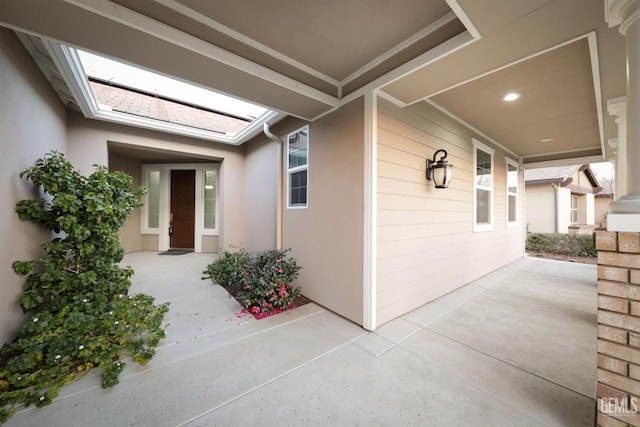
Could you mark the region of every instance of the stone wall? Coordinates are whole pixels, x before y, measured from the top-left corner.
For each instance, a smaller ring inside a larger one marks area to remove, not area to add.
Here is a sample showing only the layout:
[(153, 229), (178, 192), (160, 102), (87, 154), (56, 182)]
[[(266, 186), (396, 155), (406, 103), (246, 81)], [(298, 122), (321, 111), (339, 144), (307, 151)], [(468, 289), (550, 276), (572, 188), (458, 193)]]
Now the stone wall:
[(597, 390), (598, 404), (597, 425), (603, 427), (640, 426), (640, 233), (633, 233), (606, 231), (596, 231), (596, 248), (598, 252), (598, 343)]

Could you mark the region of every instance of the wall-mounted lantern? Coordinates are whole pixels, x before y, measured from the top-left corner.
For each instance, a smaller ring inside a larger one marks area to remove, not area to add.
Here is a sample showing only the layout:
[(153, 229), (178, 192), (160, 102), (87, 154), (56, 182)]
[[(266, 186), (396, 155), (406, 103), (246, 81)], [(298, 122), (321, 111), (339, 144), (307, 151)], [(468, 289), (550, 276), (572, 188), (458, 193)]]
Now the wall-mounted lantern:
[[(453, 165), (449, 164), (446, 160), (447, 154), (446, 150), (440, 149), (435, 152), (432, 159), (426, 159), (426, 180), (433, 180), (436, 188), (447, 188), (452, 178), (452, 169)], [(436, 163), (436, 156), (442, 152), (442, 156)]]

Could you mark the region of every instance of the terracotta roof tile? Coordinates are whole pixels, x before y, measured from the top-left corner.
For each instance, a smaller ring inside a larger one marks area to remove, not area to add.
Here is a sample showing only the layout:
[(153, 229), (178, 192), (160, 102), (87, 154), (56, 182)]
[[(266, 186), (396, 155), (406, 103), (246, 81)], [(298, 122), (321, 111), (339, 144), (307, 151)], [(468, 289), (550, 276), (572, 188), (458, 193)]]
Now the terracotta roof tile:
[(233, 117), (220, 113), (187, 105), (120, 87), (110, 85), (97, 82), (90, 81), (90, 85), (97, 102), (109, 106), (114, 111), (196, 128), (219, 133), (238, 133), (251, 122)]

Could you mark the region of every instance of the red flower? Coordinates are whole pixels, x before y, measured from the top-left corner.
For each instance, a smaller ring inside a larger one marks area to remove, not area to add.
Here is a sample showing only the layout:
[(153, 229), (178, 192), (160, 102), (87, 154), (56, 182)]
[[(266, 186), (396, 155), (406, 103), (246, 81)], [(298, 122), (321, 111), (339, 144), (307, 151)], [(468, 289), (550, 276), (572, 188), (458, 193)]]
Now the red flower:
[(283, 297), (285, 297), (289, 295), (287, 291), (287, 288), (285, 284), (282, 284), (279, 289), (278, 292), (278, 296)]

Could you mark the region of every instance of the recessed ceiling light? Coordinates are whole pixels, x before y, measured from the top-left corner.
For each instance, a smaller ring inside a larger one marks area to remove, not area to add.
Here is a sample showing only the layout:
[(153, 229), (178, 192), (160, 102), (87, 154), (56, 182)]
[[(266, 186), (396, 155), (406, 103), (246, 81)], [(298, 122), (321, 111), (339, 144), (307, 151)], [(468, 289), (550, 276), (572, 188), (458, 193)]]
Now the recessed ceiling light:
[(546, 143), (547, 142), (553, 142), (554, 140), (554, 138), (543, 138), (545, 139), (540, 139), (540, 142)]
[(506, 94), (502, 99), (507, 102), (515, 101), (521, 97), (521, 94), (513, 92), (509, 92), (511, 93)]

